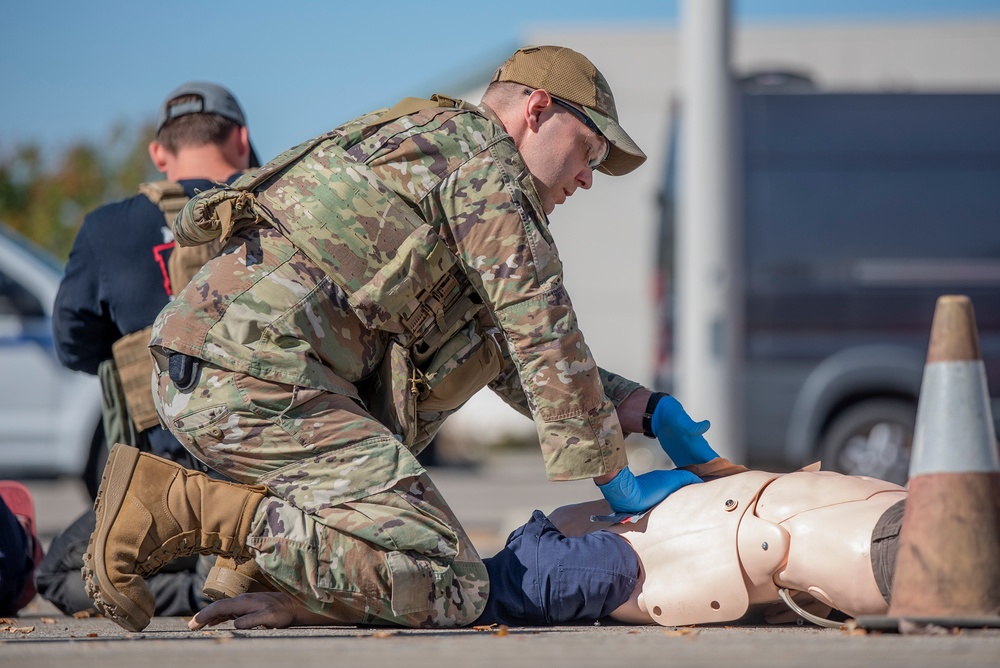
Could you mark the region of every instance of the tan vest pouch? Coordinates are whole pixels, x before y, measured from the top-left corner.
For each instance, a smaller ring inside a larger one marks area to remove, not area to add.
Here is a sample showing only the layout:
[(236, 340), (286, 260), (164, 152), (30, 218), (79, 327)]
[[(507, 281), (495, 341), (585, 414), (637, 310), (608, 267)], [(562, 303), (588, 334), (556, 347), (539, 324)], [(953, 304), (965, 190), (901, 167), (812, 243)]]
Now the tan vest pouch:
[(417, 411), (444, 411), (457, 409), (499, 374), (503, 365), (501, 349), (493, 333), (481, 333), (474, 325), (452, 337), (438, 352), (433, 359), (428, 372), (424, 374), (424, 386), (417, 399)]
[(113, 355), (128, 409), (136, 429), (142, 431), (160, 423), (153, 402), (151, 383), (151, 378), (153, 371), (152, 361), (148, 349), (151, 332), (151, 326), (137, 332), (127, 335), (116, 341), (112, 348)]
[[(167, 268), (170, 284), (171, 297), (179, 294), (206, 262), (214, 257), (222, 247), (222, 240), (213, 240), (202, 245), (186, 246), (176, 243), (170, 255)], [(173, 229), (174, 220), (183, 209), (189, 198), (181, 185), (171, 181), (159, 181), (140, 184), (138, 191), (144, 195), (162, 211), (167, 227)]]
[(480, 334), (475, 322), (466, 329), (451, 337), (432, 359), (427, 371), (421, 371), (416, 368), (412, 351), (395, 340), (390, 340), (388, 349), (376, 372), (358, 384), (359, 392), (374, 417), (400, 437), (407, 447), (413, 446), (418, 429), (417, 411), (444, 411), (457, 409), (498, 374), (504, 365), (500, 346), (493, 334)]

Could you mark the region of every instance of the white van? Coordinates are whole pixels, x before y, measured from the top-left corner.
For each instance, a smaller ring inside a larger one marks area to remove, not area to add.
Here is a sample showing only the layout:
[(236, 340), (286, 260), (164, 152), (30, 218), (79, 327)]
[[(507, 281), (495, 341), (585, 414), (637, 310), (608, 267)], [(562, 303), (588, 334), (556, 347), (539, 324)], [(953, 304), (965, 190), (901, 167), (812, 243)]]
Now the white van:
[(54, 352), (51, 321), (52, 309), (62, 272), (59, 262), (0, 223), (0, 479), (32, 477), (82, 476), (92, 496), (96, 494), (103, 466), (104, 444), (101, 411), (100, 385), (96, 377), (66, 369), (61, 365)]

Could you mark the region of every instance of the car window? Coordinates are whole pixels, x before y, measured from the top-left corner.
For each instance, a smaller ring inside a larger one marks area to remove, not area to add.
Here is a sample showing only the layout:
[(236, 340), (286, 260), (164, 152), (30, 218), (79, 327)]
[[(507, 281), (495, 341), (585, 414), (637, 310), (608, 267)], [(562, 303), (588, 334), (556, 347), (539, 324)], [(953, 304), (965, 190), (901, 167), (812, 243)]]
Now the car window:
[(39, 300), (21, 284), (0, 271), (0, 316), (11, 316), (23, 319), (36, 318), (45, 318), (45, 312)]

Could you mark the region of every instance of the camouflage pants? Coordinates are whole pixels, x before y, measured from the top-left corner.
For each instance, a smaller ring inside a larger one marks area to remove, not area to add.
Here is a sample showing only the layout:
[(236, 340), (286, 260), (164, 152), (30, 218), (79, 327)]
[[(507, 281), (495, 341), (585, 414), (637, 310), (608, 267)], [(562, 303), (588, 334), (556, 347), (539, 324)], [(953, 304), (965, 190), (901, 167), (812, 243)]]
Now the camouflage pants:
[(482, 613), (488, 597), (488, 573), (465, 531), (416, 459), (391, 433), (348, 397), (324, 391), (271, 382), (203, 363), (194, 389), (181, 393), (167, 375), (165, 359), (156, 353), (157, 406), (163, 420), (189, 451), (209, 466), (243, 483), (267, 485), (270, 494), (258, 509), (248, 542), (261, 569), (281, 588), (313, 610), (342, 623), (391, 624), (412, 627), (445, 627), (471, 623)]

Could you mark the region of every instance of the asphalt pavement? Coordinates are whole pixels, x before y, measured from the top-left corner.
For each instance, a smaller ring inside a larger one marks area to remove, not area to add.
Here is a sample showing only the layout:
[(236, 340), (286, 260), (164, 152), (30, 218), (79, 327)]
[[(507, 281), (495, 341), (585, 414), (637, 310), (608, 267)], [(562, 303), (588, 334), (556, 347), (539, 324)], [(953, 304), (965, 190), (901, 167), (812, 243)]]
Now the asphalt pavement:
[[(878, 666), (882, 668), (921, 666), (1000, 666), (1000, 630), (931, 628), (914, 635), (868, 632), (856, 628), (822, 629), (808, 624), (773, 626), (750, 623), (677, 628), (583, 625), (544, 628), (436, 630), (432, 631), (310, 627), (280, 630), (235, 630), (231, 624), (196, 632), (187, 631), (185, 618), (156, 618), (143, 633), (129, 633), (104, 617), (68, 618), (39, 597), (15, 619), (0, 620), (0, 667), (172, 666), (185, 664), (257, 666), (293, 662), (295, 666), (468, 666), (616, 666), (727, 666), (780, 668), (786, 666)], [(547, 483), (537, 452), (497, 454), (476, 468), (433, 468), (430, 474), (485, 557), (500, 549), (508, 532), (526, 520), (534, 508), (548, 512), (557, 506), (596, 498), (593, 482)], [(81, 483), (72, 480), (26, 481), (35, 496), (40, 533), (45, 544), (90, 502)]]

